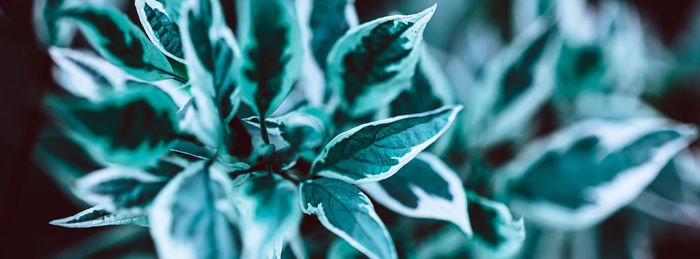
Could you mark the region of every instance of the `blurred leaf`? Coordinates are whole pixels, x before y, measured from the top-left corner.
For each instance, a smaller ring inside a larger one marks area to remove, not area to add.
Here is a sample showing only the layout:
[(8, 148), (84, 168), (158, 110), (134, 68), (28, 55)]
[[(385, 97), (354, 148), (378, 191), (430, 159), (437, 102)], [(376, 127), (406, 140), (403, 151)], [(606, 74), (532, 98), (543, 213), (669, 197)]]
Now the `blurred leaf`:
[(299, 200), (296, 186), (290, 182), (277, 176), (264, 175), (250, 180), (239, 187), (240, 195), (236, 195), (235, 206), (242, 212), (238, 222), (241, 229), (243, 244), (243, 258), (260, 258), (270, 251), (275, 251), (275, 254), (281, 253), (281, 240), (292, 236), (299, 227), (302, 215), (297, 204)]
[(309, 24), (312, 36), (311, 41), (311, 47), (314, 57), (321, 68), (325, 68), (327, 56), (333, 45), (353, 24), (357, 18), (348, 16), (348, 9), (352, 8), (354, 4), (354, 0), (331, 0), (319, 1), (313, 1), (312, 11), (310, 15)]
[(534, 142), (520, 152), (520, 155), (503, 170), (510, 177), (508, 190), (512, 207), (516, 212), (521, 213), (530, 221), (542, 225), (565, 229), (580, 229), (587, 228), (600, 222), (631, 201), (644, 189), (649, 185), (659, 172), (676, 153), (683, 149), (695, 138), (696, 129), (685, 125), (679, 125), (665, 119), (647, 118), (618, 121), (587, 120), (561, 130), (548, 138)]
[(230, 197), (231, 183), (228, 176), (201, 161), (192, 164), (179, 174), (159, 193), (154, 202), (149, 217), (151, 234), (154, 240), (159, 257), (168, 258), (239, 258), (239, 252), (237, 245), (238, 235), (236, 229), (228, 220), (226, 215), (219, 206), (220, 201), (224, 201)]
[(390, 177), (417, 155), (421, 151), (440, 137), (452, 123), (463, 106), (445, 106), (438, 109), (422, 113), (400, 116), (361, 125), (340, 134), (331, 140), (313, 162), (311, 173), (342, 180), (352, 183), (361, 183), (377, 181)]
[(469, 202), (469, 217), (474, 233), (474, 237), (468, 242), (472, 247), (471, 252), (479, 258), (510, 258), (518, 252), (522, 246), (525, 239), (525, 231), (524, 222), (522, 218), (515, 220), (507, 206), (499, 202), (484, 198), (472, 192), (467, 192), (467, 198)]
[(107, 97), (100, 102), (92, 103), (82, 100), (63, 100), (55, 97), (47, 99), (47, 108), (49, 113), (53, 115), (70, 136), (87, 149), (90, 154), (99, 161), (104, 161), (129, 166), (146, 166), (151, 165), (168, 151), (172, 145), (178, 132), (174, 104), (166, 94), (155, 88), (139, 88)]
[(303, 54), (302, 42), (298, 22), (291, 1), (281, 0), (238, 0), (240, 23), (240, 31), (244, 56), (240, 71), (240, 77), (242, 90), (248, 101), (259, 115), (268, 116), (278, 108), (287, 96), (300, 73)]
[(98, 207), (93, 207), (83, 211), (73, 216), (61, 219), (54, 220), (49, 223), (53, 225), (71, 228), (84, 228), (105, 226), (118, 225), (132, 224), (144, 226), (148, 226), (149, 225), (147, 216), (143, 215), (118, 215), (112, 214)]
[(166, 58), (155, 46), (150, 43), (137, 26), (132, 23), (127, 16), (111, 8), (90, 6), (92, 7), (77, 7), (63, 10), (59, 13), (60, 17), (76, 21), (87, 39), (96, 51), (102, 56), (135, 77), (148, 81), (154, 81), (171, 78), (175, 75)]
[(423, 30), (435, 11), (435, 5), (417, 14), (404, 16), (400, 15), (381, 18), (358, 26), (350, 30), (337, 41), (329, 52), (327, 59), (327, 77), (329, 86), (333, 89), (340, 99), (342, 107), (353, 117), (362, 116), (390, 103), (403, 90), (410, 87), (410, 80), (413, 75), (420, 56)]
[(353, 185), (335, 179), (321, 178), (322, 179), (311, 180), (301, 183), (300, 187), (302, 211), (307, 214), (315, 214), (324, 227), (342, 238), (370, 258), (398, 258), (393, 242), (386, 228), (377, 215), (369, 198)]

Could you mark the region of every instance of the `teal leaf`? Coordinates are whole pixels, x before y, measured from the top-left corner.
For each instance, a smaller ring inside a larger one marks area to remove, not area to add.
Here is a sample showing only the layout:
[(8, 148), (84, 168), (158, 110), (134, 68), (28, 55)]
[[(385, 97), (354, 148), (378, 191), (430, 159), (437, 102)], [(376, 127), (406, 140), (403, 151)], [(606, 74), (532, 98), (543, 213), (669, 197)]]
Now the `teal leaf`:
[(151, 44), (138, 27), (131, 22), (127, 16), (112, 8), (91, 6), (93, 7), (77, 7), (64, 10), (60, 12), (60, 16), (77, 22), (88, 41), (98, 53), (106, 59), (125, 70), (129, 74), (146, 81), (154, 81), (176, 77), (165, 56), (155, 46)]
[(446, 106), (435, 110), (416, 114), (399, 116), (361, 125), (340, 134), (331, 140), (313, 162), (311, 172), (325, 177), (330, 177), (343, 180), (352, 183), (361, 183), (381, 180), (391, 176), (444, 133), (452, 123), (462, 107), (458, 106)]
[(159, 194), (154, 202), (149, 216), (151, 236), (153, 237), (159, 257), (166, 258), (238, 258), (239, 253), (236, 243), (238, 239), (237, 232), (234, 226), (230, 223), (224, 208), (219, 204), (225, 204), (227, 199), (231, 197), (230, 193), (232, 186), (228, 176), (215, 166), (210, 167), (202, 160), (192, 164), (174, 178)]
[(107, 211), (121, 215), (144, 215), (158, 193), (165, 185), (169, 179), (168, 177), (158, 176), (139, 169), (114, 166), (95, 171), (79, 179), (75, 184), (74, 188), (78, 197), (91, 204), (99, 206)]
[(535, 113), (549, 100), (555, 86), (555, 58), (560, 45), (556, 27), (548, 21), (538, 20), (516, 37), (512, 43), (499, 52), (485, 68), (485, 74), (481, 83), (482, 87), (477, 88), (470, 96), (467, 116), (470, 133), (470, 144), (475, 146), (486, 147), (522, 137), (527, 130)]
[(461, 179), (456, 173), (437, 157), (427, 152), (419, 154), (391, 177), (381, 181), (363, 184), (359, 187), (379, 203), (403, 216), (444, 220), (454, 223), (467, 235), (471, 235), (472, 231), (467, 213), (467, 201)]
[(174, 103), (166, 94), (156, 88), (139, 88), (106, 97), (103, 101), (93, 103), (82, 100), (64, 100), (57, 98), (47, 98), (48, 111), (71, 137), (83, 146), (98, 161), (138, 167), (151, 165), (168, 151), (173, 144), (178, 131)]
[(241, 23), (240, 28), (244, 57), (239, 70), (242, 90), (247, 100), (259, 115), (267, 116), (276, 110), (289, 93), (300, 73), (303, 54), (302, 41), (299, 27), (292, 1), (280, 0), (242, 0), (237, 2), (240, 7), (239, 15)]
[(385, 17), (354, 27), (339, 39), (334, 45), (328, 54), (326, 67), (328, 83), (340, 100), (341, 106), (353, 117), (358, 117), (385, 106), (398, 96), (400, 92), (409, 87), (413, 75), (420, 56), (420, 51), (422, 44), (422, 35), (426, 25), (434, 13), (435, 5), (417, 14), (405, 16), (401, 15)]
[(603, 47), (599, 45), (595, 44), (580, 46), (566, 42), (568, 43), (563, 44), (556, 65), (557, 93), (569, 98), (574, 98), (583, 92), (600, 91), (605, 87), (608, 80), (603, 80), (607, 70), (606, 66), (607, 62)]
[(509, 209), (502, 203), (481, 197), (472, 192), (468, 192), (467, 195), (469, 202), (469, 216), (474, 234), (469, 243), (472, 247), (470, 251), (478, 256), (476, 258), (510, 258), (518, 252), (522, 246), (525, 239), (525, 230), (523, 218), (514, 219)]
[(51, 221), (50, 224), (70, 228), (85, 228), (105, 226), (133, 224), (143, 226), (149, 226), (148, 217), (144, 215), (116, 215), (98, 207), (92, 207), (77, 214), (66, 218), (58, 219)]
[(165, 55), (179, 62), (183, 63), (184, 55), (182, 51), (182, 44), (180, 34), (180, 30), (177, 24), (177, 20), (174, 19), (171, 14), (167, 12), (167, 7), (162, 3), (156, 0), (136, 0), (135, 4), (139, 19), (150, 41)]
[(396, 250), (393, 242), (386, 228), (375, 212), (373, 206), (368, 197), (353, 185), (334, 179), (323, 178), (304, 182), (300, 184), (301, 205), (303, 212), (310, 215), (315, 214), (324, 227), (342, 238), (370, 258), (397, 258)]
[(48, 50), (53, 60), (56, 64), (58, 68), (58, 72), (54, 74), (56, 80), (62, 87), (73, 95), (85, 98), (92, 101), (98, 101), (102, 99), (111, 92), (121, 91), (125, 90), (127, 78), (127, 75), (119, 68), (100, 57), (85, 51), (81, 51), (64, 48), (52, 47)]
[[(294, 111), (279, 117), (266, 118), (266, 125), (269, 134), (279, 136), (288, 146), (297, 151), (310, 150), (320, 147), (322, 145), (328, 131), (322, 118), (313, 113), (305, 112), (310, 109)], [(255, 117), (246, 119), (247, 123), (259, 128), (259, 118)]]
[(242, 212), (238, 221), (241, 230), (243, 245), (243, 258), (260, 258), (269, 251), (281, 252), (282, 245), (276, 243), (295, 234), (299, 226), (302, 214), (297, 204), (299, 198), (296, 186), (292, 183), (277, 176), (265, 175), (248, 180), (238, 188), (240, 194), (235, 196), (235, 205)]
[(445, 73), (427, 48), (422, 48), (420, 60), (416, 68), (415, 73), (411, 81), (411, 86), (403, 91), (396, 99), (391, 102), (390, 109), (390, 115), (395, 116), (423, 112), (435, 109), (447, 105), (455, 103), (454, 93)]
[(312, 1), (312, 8), (309, 20), (309, 24), (311, 32), (311, 48), (317, 63), (323, 68), (326, 66), (326, 59), (334, 43), (356, 22), (356, 14), (348, 15), (348, 12), (354, 11), (353, 6), (355, 1), (343, 0), (328, 0), (324, 1)]
[(170, 20), (177, 21), (175, 22), (180, 21), (180, 14), (183, 3), (187, 0), (155, 0), (161, 3), (165, 6), (166, 13), (173, 18)]
[(503, 169), (503, 175), (508, 175), (508, 190), (511, 208), (526, 217), (531, 222), (563, 229), (583, 229), (599, 223), (636, 198), (653, 180), (667, 163), (696, 137), (696, 129), (686, 125), (680, 125), (664, 119), (656, 118), (635, 118), (618, 121), (587, 120), (561, 130), (550, 137), (535, 142), (524, 148), (516, 158)]
[(180, 21), (185, 62), (192, 85), (192, 93), (196, 107), (193, 118), (201, 129), (192, 132), (210, 146), (233, 149), (234, 145), (229, 137), (231, 129), (227, 126), (237, 111), (239, 100), (234, 69), (234, 63), (240, 58), (240, 51), (232, 32), (226, 23), (219, 1), (213, 0), (193, 0), (185, 2), (182, 6), (182, 16)]

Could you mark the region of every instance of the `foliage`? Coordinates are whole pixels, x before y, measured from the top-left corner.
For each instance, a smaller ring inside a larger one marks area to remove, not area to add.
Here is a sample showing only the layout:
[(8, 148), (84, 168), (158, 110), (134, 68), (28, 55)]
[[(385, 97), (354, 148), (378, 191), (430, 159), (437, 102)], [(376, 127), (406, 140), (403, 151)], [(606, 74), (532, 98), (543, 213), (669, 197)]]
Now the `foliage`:
[[(655, 57), (641, 47), (624, 45), (624, 39), (634, 37), (644, 43), (641, 26), (624, 4), (605, 1), (601, 5), (618, 8), (615, 12), (582, 13), (583, 26), (572, 26), (571, 10), (585, 9), (585, 1), (493, 1), (483, 5), (511, 2), (513, 14), (507, 25), (490, 20), (483, 10), (469, 16), (464, 10), (481, 10), (480, 1), (434, 5), (413, 14), (379, 17), (360, 24), (352, 1), (236, 0), (236, 29), (231, 28), (233, 13), (218, 0), (134, 0), (141, 29), (116, 8), (100, 5), (78, 5), (66, 0), (47, 3), (41, 32), (49, 41), (48, 50), (56, 65), (54, 77), (67, 93), (54, 93), (46, 98), (44, 107), (60, 130), (38, 144), (49, 168), (63, 168), (72, 180), (71, 191), (91, 208), (50, 224), (75, 228), (133, 224), (148, 227), (158, 255), (164, 258), (300, 258), (324, 256), (341, 259), (362, 254), (370, 258), (420, 258), (472, 256), (479, 258), (540, 257), (538, 246), (552, 240), (551, 233), (603, 232), (607, 222), (638, 202), (664, 173), (683, 174), (670, 166), (684, 159), (697, 134), (694, 127), (665, 117), (644, 102), (647, 66), (625, 65), (632, 59), (649, 65)], [(93, 52), (57, 34), (78, 28)], [(405, 0), (397, 7), (412, 10), (420, 1)], [(463, 45), (452, 46), (434, 36), (442, 34)]]

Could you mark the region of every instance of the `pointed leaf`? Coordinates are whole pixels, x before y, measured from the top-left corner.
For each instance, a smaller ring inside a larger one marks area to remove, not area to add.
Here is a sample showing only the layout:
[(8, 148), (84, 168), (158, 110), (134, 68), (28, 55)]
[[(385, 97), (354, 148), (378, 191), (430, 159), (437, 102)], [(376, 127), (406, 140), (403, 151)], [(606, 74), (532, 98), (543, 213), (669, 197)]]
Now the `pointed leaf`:
[(394, 244), (386, 228), (377, 215), (369, 198), (353, 185), (334, 179), (322, 178), (301, 183), (300, 190), (302, 211), (307, 214), (315, 214), (324, 227), (342, 238), (370, 258), (397, 258)]
[(462, 108), (461, 106), (446, 106), (435, 110), (423, 113), (395, 117), (361, 125), (340, 134), (330, 141), (314, 161), (311, 172), (325, 177), (337, 178), (352, 183), (361, 183), (381, 180), (390, 177), (446, 131)]
[(139, 88), (111, 95), (100, 102), (92, 103), (81, 100), (63, 100), (56, 98), (47, 99), (48, 110), (68, 132), (71, 137), (84, 146), (93, 157), (99, 161), (108, 162), (129, 166), (150, 166), (170, 149), (178, 132), (175, 114), (175, 106), (171, 99), (164, 93), (156, 88)]
[(469, 113), (467, 117), (470, 128), (470, 144), (481, 147), (494, 145), (504, 141), (520, 138), (530, 125), (533, 116), (551, 96), (555, 86), (555, 79), (554, 75), (556, 52), (561, 44), (557, 36), (556, 27), (548, 21), (539, 20), (531, 25), (508, 46), (501, 51), (486, 67), (482, 87), (478, 88), (471, 96), (468, 109)]
[[(299, 151), (306, 150), (310, 150), (321, 146), (326, 135), (327, 130), (322, 118), (306, 111), (310, 109), (291, 112), (279, 117), (269, 118), (266, 119), (266, 126), (269, 134), (281, 137), (284, 142), (295, 150)], [(247, 123), (259, 128), (259, 118), (255, 117), (245, 119)]]
[(520, 155), (504, 169), (503, 173), (509, 175), (508, 185), (512, 208), (527, 217), (531, 222), (564, 229), (582, 229), (597, 224), (636, 198), (639, 193), (646, 188), (668, 162), (672, 158), (695, 138), (697, 130), (686, 125), (679, 125), (667, 120), (658, 118), (635, 118), (617, 121), (588, 120), (561, 130), (549, 138), (534, 142), (522, 150)]
[(112, 8), (91, 6), (93, 7), (79, 7), (67, 9), (60, 13), (61, 17), (76, 21), (90, 43), (100, 55), (116, 65), (122, 68), (128, 73), (143, 80), (152, 81), (174, 78), (174, 74), (165, 56), (153, 45), (147, 39), (136, 25), (132, 24), (127, 16)]
[(138, 225), (145, 226), (149, 225), (147, 216), (143, 215), (114, 215), (105, 210), (101, 209), (98, 207), (93, 207), (77, 214), (66, 218), (54, 220), (49, 223), (53, 225), (71, 228), (84, 228), (105, 226), (133, 224)]
[(244, 246), (242, 258), (260, 258), (268, 251), (274, 251), (276, 247), (281, 249), (281, 245), (277, 247), (279, 241), (295, 233), (300, 224), (301, 212), (297, 206), (298, 198), (298, 193), (295, 185), (288, 181), (276, 176), (266, 175), (249, 180), (238, 188), (242, 194), (234, 196), (238, 198), (235, 203), (241, 214), (238, 223), (241, 228), (242, 238)]
[(363, 184), (360, 187), (376, 201), (390, 209), (405, 216), (412, 217), (437, 219), (449, 221), (457, 225), (467, 235), (471, 235), (472, 231), (467, 214), (467, 200), (459, 176), (437, 157), (429, 153), (424, 152), (419, 154), (394, 175), (381, 181)]
[(309, 21), (309, 25), (311, 30), (311, 48), (313, 51), (313, 55), (319, 65), (323, 68), (326, 66), (326, 59), (333, 45), (352, 25), (356, 25), (357, 14), (354, 13), (354, 1), (344, 0), (328, 0), (324, 1), (312, 1), (313, 3)]
[(184, 56), (182, 49), (182, 44), (180, 34), (180, 30), (173, 16), (167, 12), (167, 8), (163, 3), (156, 0), (136, 0), (135, 4), (139, 19), (150, 41), (164, 54), (169, 57), (182, 63)]
[(148, 173), (140, 169), (122, 167), (114, 166), (95, 171), (79, 179), (74, 187), (78, 197), (91, 204), (99, 206), (107, 211), (121, 215), (142, 215), (146, 213), (152, 202), (158, 193), (165, 185), (169, 179), (168, 177), (162, 177)]
[(525, 239), (525, 230), (523, 218), (517, 220), (513, 219), (510, 211), (504, 204), (481, 197), (469, 191), (467, 195), (469, 202), (469, 216), (474, 233), (474, 235), (468, 244), (473, 245), (472, 252), (478, 255), (478, 258), (511, 258), (522, 246)]
[(227, 126), (237, 111), (239, 100), (235, 80), (234, 63), (240, 58), (240, 51), (232, 32), (226, 24), (219, 1), (213, 0), (190, 0), (183, 3), (181, 20), (183, 48), (185, 59), (192, 85), (192, 91), (196, 108), (193, 118), (200, 124), (201, 130), (193, 130), (193, 133), (213, 147), (227, 147), (233, 150), (233, 145), (229, 136), (231, 129)]
[(241, 24), (240, 28), (244, 57), (240, 70), (241, 86), (244, 94), (254, 110), (260, 115), (267, 116), (276, 110), (289, 93), (294, 82), (299, 76), (303, 54), (302, 40), (292, 1), (280, 0), (239, 0)]
[(228, 199), (231, 186), (228, 177), (213, 166), (208, 168), (204, 161), (192, 164), (176, 177), (163, 189), (154, 202), (149, 217), (151, 234), (155, 243), (159, 257), (166, 258), (238, 258), (238, 251), (236, 242), (238, 238), (234, 226), (228, 221), (227, 217), (218, 207), (218, 203), (224, 202)]
[(365, 115), (378, 108), (387, 105), (403, 90), (408, 88), (420, 56), (423, 30), (435, 11), (435, 5), (417, 14), (405, 16), (401, 15), (385, 17), (360, 25), (350, 30), (336, 42), (327, 57), (327, 78), (330, 86), (341, 99), (341, 104), (351, 116), (356, 117)]
[(54, 75), (56, 80), (62, 87), (73, 95), (86, 98), (92, 101), (99, 101), (111, 92), (125, 90), (125, 86), (127, 79), (126, 74), (119, 68), (98, 56), (85, 51), (79, 51), (66, 48), (50, 47), (49, 52), (58, 69)]

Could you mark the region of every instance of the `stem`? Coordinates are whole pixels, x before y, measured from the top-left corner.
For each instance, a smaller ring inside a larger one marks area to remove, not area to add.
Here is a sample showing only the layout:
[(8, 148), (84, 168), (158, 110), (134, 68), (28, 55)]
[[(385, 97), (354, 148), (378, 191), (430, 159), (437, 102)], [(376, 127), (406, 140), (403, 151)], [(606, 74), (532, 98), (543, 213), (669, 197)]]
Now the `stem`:
[(266, 126), (265, 121), (264, 115), (261, 114), (259, 117), (260, 121), (260, 127), (261, 135), (265, 144), (270, 144), (269, 138)]
[(277, 173), (277, 174), (286, 179), (292, 182), (296, 185), (299, 185), (300, 182), (301, 181), (297, 179), (286, 173)]

